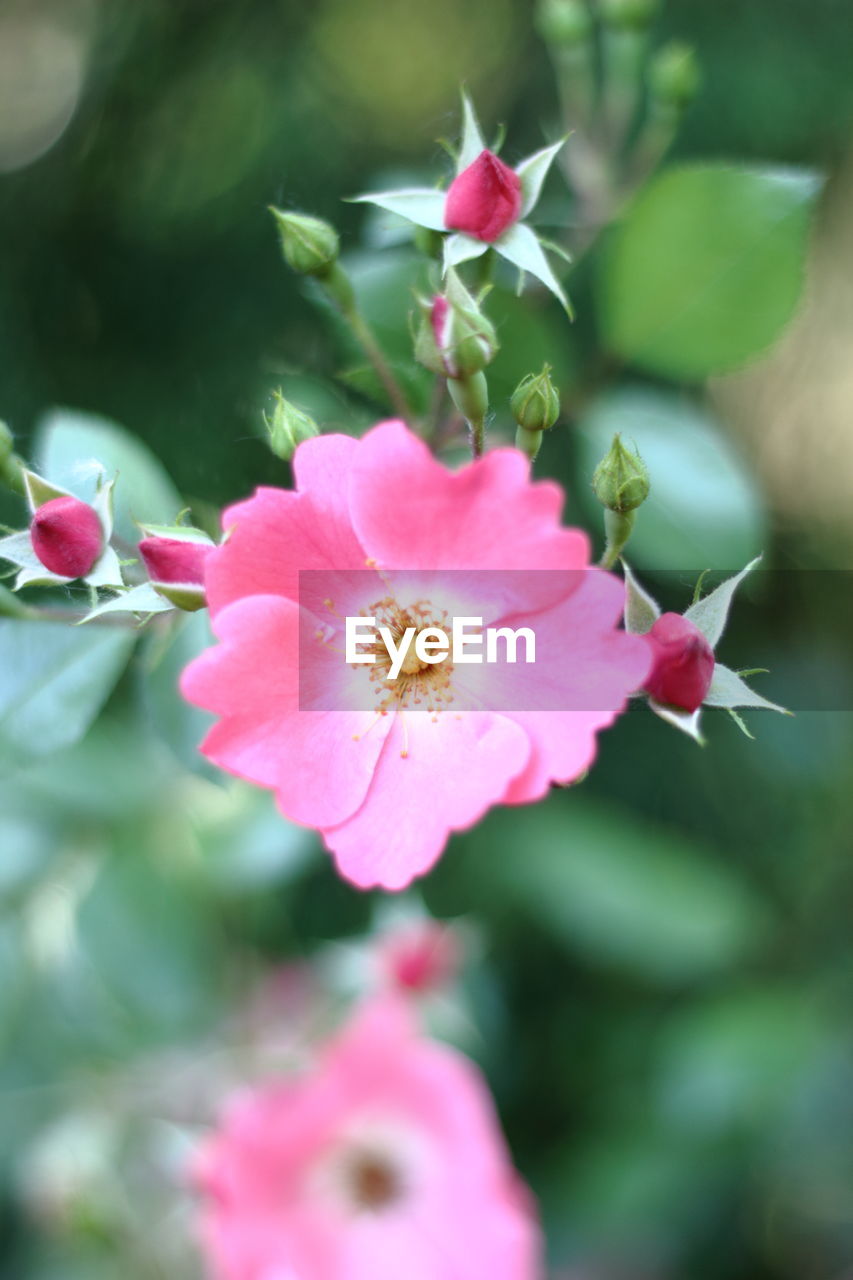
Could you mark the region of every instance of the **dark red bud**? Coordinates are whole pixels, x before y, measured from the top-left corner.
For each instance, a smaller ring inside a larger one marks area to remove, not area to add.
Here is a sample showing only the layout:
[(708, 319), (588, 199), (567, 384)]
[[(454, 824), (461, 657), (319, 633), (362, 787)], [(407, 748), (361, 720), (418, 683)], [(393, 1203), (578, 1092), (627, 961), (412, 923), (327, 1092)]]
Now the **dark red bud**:
[(214, 548), (211, 544), (154, 536), (140, 540), (139, 550), (151, 581), (155, 583), (190, 585), (204, 585), (204, 561)]
[(474, 161), (455, 178), (448, 191), (445, 207), (445, 224), (447, 228), (465, 232), (478, 239), (490, 243), (496, 240), (519, 218), (522, 202), (521, 183), (517, 173), (490, 151), (485, 149)]
[(669, 612), (661, 615), (647, 635), (654, 654), (653, 667), (645, 687), (646, 691), (659, 702), (693, 712), (703, 703), (712, 681), (715, 663), (714, 653), (708, 640), (696, 625), (680, 614)]
[(40, 562), (53, 574), (73, 579), (87, 576), (104, 549), (104, 535), (100, 520), (94, 509), (83, 501), (69, 495), (52, 499), (38, 507), (32, 518), (30, 532), (33, 549)]

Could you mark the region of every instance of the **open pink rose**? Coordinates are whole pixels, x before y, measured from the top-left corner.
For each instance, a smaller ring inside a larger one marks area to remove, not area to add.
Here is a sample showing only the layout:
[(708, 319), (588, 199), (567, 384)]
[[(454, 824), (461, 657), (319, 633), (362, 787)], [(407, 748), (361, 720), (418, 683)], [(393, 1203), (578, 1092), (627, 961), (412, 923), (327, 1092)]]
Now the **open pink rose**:
[[(621, 580), (589, 566), (586, 534), (559, 526), (563, 494), (553, 482), (530, 483), (528, 460), (516, 449), (498, 449), (452, 474), (402, 422), (387, 422), (359, 440), (330, 434), (300, 444), (294, 459), (296, 491), (265, 488), (223, 513), (223, 526), (231, 535), (206, 560), (207, 597), (218, 645), (202, 654), (182, 675), (183, 695), (220, 717), (201, 747), (213, 762), (239, 776), (275, 790), (280, 808), (291, 820), (319, 828), (342, 873), (359, 886), (403, 887), (437, 860), (450, 833), (475, 824), (492, 804), (537, 801), (554, 781), (569, 782), (588, 769), (596, 753), (596, 731), (610, 724), (645, 678), (652, 658), (646, 639), (616, 630), (625, 599)], [(375, 668), (348, 666), (344, 660), (344, 619), (380, 607), (392, 627), (408, 618), (396, 571), (416, 571), (446, 594), (449, 571), (476, 579), (486, 625), (510, 618), (516, 626), (535, 617), (537, 662), (504, 669), (497, 703), (485, 667), (440, 665), (412, 672), (372, 710), (358, 692)], [(305, 636), (318, 636), (306, 667)]]
[(310, 1069), (295, 1079), (255, 1089), (235, 1101), (197, 1162), (197, 1180), (207, 1197), (202, 1220), (202, 1240), (215, 1280), (435, 1280), (537, 1280), (541, 1276), (540, 1233), (528, 1194), (511, 1167), (485, 1084), (473, 1065), (456, 1052), (420, 1036), (402, 1002), (380, 1000), (364, 1007)]
[(490, 243), (498, 239), (521, 216), (522, 200), (521, 182), (517, 173), (490, 150), (484, 149), (477, 158), (454, 179), (448, 191), (445, 206), (445, 224), (448, 229), (463, 231), (482, 241)]

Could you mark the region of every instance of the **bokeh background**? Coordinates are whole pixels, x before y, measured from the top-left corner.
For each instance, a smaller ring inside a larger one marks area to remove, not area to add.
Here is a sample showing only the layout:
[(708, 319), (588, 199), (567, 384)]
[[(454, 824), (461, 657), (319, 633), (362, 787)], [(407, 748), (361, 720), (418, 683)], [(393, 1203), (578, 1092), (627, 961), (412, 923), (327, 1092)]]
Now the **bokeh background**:
[[(637, 707), (607, 736), (590, 779), (531, 810), (494, 812), (477, 830), (456, 839), (419, 892), (430, 913), (465, 920), (470, 952), (449, 1031), (485, 1068), (518, 1164), (541, 1202), (555, 1273), (565, 1280), (836, 1280), (853, 1276), (853, 764), (850, 578), (853, 561), (853, 79), (853, 10), (846, 0), (669, 0), (654, 34), (695, 44), (704, 81), (670, 157), (793, 166), (826, 173), (798, 315), (771, 350), (733, 374), (683, 382), (607, 356), (599, 309), (600, 243), (571, 272), (576, 325), (538, 295), (516, 302), (507, 280), (492, 295), (504, 347), (492, 372), (496, 437), (509, 432), (501, 406), (519, 376), (552, 359), (568, 411), (536, 464), (567, 486), (570, 514), (599, 531), (588, 475), (614, 428), (635, 434), (651, 464), (654, 496), (641, 516), (634, 559), (668, 606), (684, 608), (699, 569), (736, 569), (763, 547), (775, 572), (752, 589), (723, 644), (729, 665), (771, 667), (762, 690), (797, 709), (795, 719), (751, 714), (752, 742), (721, 712), (709, 714), (704, 751)], [(0, 6), (0, 409), (23, 452), (86, 437), (80, 412), (117, 422), (152, 451), (125, 464), (167, 516), (188, 502), (200, 522), (259, 482), (287, 484), (288, 469), (267, 450), (261, 413), (277, 385), (330, 427), (362, 428), (382, 414), (315, 291), (284, 268), (266, 206), (272, 202), (333, 219), (368, 313), (397, 360), (410, 350), (406, 318), (421, 265), (403, 229), (340, 200), (365, 189), (436, 179), (465, 81), (490, 132), (505, 120), (513, 160), (560, 131), (554, 76), (522, 0), (252, 0), (4, 0)], [(287, 826), (264, 796), (208, 773), (194, 752), (204, 721), (175, 697), (175, 674), (205, 640), (203, 618), (142, 643), (89, 733), (62, 751), (0, 749), (0, 1275), (5, 1280), (148, 1280), (199, 1275), (191, 1239), (192, 1205), (177, 1188), (185, 1153), (230, 1084), (273, 1068), (305, 1023), (323, 1022), (339, 999), (345, 950), (374, 927), (381, 902), (338, 881), (312, 834)], [(543, 221), (558, 229), (572, 203), (556, 177), (543, 201)], [(23, 511), (6, 496), (0, 518), (19, 528)]]

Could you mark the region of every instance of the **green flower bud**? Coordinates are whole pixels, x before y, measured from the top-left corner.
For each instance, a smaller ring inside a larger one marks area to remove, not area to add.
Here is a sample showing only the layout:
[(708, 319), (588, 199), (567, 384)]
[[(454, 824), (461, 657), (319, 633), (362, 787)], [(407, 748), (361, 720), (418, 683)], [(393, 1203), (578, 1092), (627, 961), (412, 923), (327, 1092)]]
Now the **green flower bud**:
[(487, 382), (484, 373), (480, 372), (463, 379), (450, 379), (447, 384), (452, 398), (457, 408), (469, 424), (482, 425), (487, 417), (489, 400)]
[(312, 418), (283, 397), (283, 393), (279, 390), (273, 393), (275, 403), (271, 415), (264, 414), (264, 420), (268, 433), (268, 441), (271, 451), (278, 457), (289, 462), (297, 447), (302, 441), (318, 436), (320, 432), (318, 425)]
[(550, 366), (546, 363), (538, 375), (528, 374), (517, 387), (511, 399), (511, 410), (518, 426), (528, 432), (541, 432), (553, 426), (559, 416), (560, 408), (559, 394), (550, 377)]
[(449, 269), (445, 293), (430, 299), (418, 299), (421, 317), (415, 340), (415, 359), (432, 371), (451, 379), (464, 378), (482, 371), (496, 355), (498, 344), (495, 329), (483, 314), (454, 271)]
[(297, 273), (325, 277), (336, 263), (339, 252), (339, 237), (334, 228), (325, 221), (311, 216), (285, 212), (270, 205), (270, 211), (276, 220), (284, 257), (290, 267)]
[(0, 470), (11, 457), (13, 450), (14, 440), (11, 432), (6, 423), (0, 420)]
[(692, 46), (680, 41), (672, 41), (661, 48), (652, 60), (649, 70), (649, 83), (652, 96), (660, 102), (683, 109), (695, 98), (701, 83), (701, 72), (695, 51)]
[(599, 8), (602, 19), (610, 27), (642, 29), (651, 25), (657, 16), (661, 6), (661, 0), (599, 0)]
[(610, 511), (622, 514), (633, 511), (645, 501), (650, 489), (650, 483), (648, 471), (640, 456), (623, 445), (620, 434), (617, 433), (608, 452), (598, 465), (592, 477), (592, 488), (600, 503)]
[(541, 443), (542, 437), (542, 432), (528, 430), (522, 426), (519, 426), (516, 433), (515, 442), (515, 447), (528, 456), (532, 462), (537, 457)]
[(593, 26), (592, 16), (587, 0), (540, 0), (536, 13), (536, 26), (541, 37), (546, 44), (557, 46), (561, 45), (566, 46), (584, 43), (590, 37)]

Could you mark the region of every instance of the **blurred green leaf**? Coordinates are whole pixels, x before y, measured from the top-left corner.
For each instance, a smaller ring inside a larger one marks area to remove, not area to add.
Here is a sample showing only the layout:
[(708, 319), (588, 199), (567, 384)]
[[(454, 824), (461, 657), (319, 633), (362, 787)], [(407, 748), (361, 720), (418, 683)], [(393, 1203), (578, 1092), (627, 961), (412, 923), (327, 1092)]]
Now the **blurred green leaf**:
[(127, 542), (136, 543), (141, 535), (135, 521), (172, 524), (183, 505), (180, 495), (160, 462), (146, 445), (122, 427), (103, 418), (67, 409), (56, 409), (44, 415), (37, 428), (35, 453), (38, 470), (54, 483), (66, 486), (85, 499), (92, 484), (88, 464), (95, 460), (103, 464), (109, 475), (118, 472), (115, 494), (115, 526), (117, 534)]
[(125, 667), (136, 639), (133, 633), (115, 628), (81, 630), (58, 622), (0, 622), (0, 770), (12, 771), (32, 759), (68, 746), (83, 736), (97, 715)]
[(215, 774), (198, 749), (207, 730), (213, 722), (213, 717), (188, 703), (181, 695), (178, 688), (180, 675), (188, 663), (212, 643), (209, 620), (206, 609), (195, 613), (176, 616), (168, 633), (150, 637), (142, 650), (138, 687), (143, 709), (153, 729), (185, 767), (193, 771), (211, 775)]
[(732, 991), (688, 1010), (668, 1025), (661, 1047), (657, 1075), (659, 1112), (682, 1128), (718, 1135), (726, 1130), (763, 1126), (778, 1109), (794, 1102), (794, 1093), (828, 1038), (826, 1020), (813, 993), (802, 987), (769, 986)]
[(638, 387), (624, 387), (597, 398), (582, 417), (577, 434), (578, 488), (591, 515), (601, 513), (589, 490), (589, 478), (617, 432), (636, 445), (649, 470), (652, 487), (648, 498), (639, 510), (627, 555), (638, 569), (698, 570), (739, 568), (763, 549), (767, 535), (760, 497), (743, 463), (710, 414), (685, 396)]
[(181, 868), (158, 864), (152, 850), (148, 857), (132, 851), (106, 859), (78, 914), (78, 935), (81, 952), (93, 966), (101, 983), (118, 1005), (133, 1035), (148, 1038), (172, 1037), (197, 1033), (217, 1008), (220, 960), (214, 919), (196, 881)]
[(766, 939), (769, 925), (768, 910), (746, 883), (720, 861), (698, 849), (684, 837), (617, 810), (600, 808), (578, 794), (557, 795), (523, 815), (507, 810), (472, 839), (489, 850), (489, 874), (512, 901), (526, 907), (556, 938), (593, 961), (656, 981), (679, 983), (703, 977), (742, 961)]
[(755, 169), (713, 163), (672, 168), (650, 182), (630, 206), (605, 249), (600, 279), (601, 315), (605, 344), (614, 352), (651, 371), (674, 379), (695, 380), (738, 367), (767, 348), (790, 320), (800, 295), (811, 215), (823, 182), (819, 175), (805, 170)]

